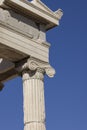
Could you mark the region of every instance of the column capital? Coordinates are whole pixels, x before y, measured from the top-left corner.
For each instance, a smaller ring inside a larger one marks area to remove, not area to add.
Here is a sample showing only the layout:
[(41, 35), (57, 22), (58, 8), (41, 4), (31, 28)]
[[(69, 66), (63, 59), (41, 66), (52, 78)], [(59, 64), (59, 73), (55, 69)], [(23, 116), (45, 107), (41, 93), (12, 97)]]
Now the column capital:
[(44, 71), (49, 77), (53, 77), (55, 73), (55, 71), (53, 67), (51, 67), (49, 63), (41, 61), (37, 59), (31, 57), (31, 58), (28, 59), (27, 63), (30, 70), (38, 70), (36, 69), (40, 70), (40, 69), (44, 70)]
[(43, 81), (44, 79), (44, 71), (42, 69), (38, 69), (34, 71), (28, 70), (24, 70), (22, 73), (22, 77), (23, 81), (25, 81), (31, 79), (38, 79)]
[(21, 65), (21, 67), (18, 67), (17, 70), (21, 70), (22, 71), (26, 70), (35, 71), (42, 71), (50, 77), (54, 77), (55, 73), (55, 69), (47, 62), (42, 61), (38, 59), (31, 57), (29, 58), (28, 58), (26, 62)]

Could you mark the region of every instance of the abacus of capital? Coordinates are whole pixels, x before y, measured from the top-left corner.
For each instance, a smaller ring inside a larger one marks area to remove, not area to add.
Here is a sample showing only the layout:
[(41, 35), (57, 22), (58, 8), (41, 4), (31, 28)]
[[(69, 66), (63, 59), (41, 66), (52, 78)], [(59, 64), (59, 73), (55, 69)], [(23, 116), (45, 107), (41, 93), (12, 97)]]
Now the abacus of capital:
[(0, 0), (0, 90), (2, 90), (4, 86), (3, 83), (17, 76), (21, 76), (23, 80), (23, 93), (24, 123), (24, 130), (46, 130), (45, 125), (45, 113), (44, 92), (44, 76), (45, 74), (49, 76), (49, 77), (53, 77), (55, 73), (55, 70), (51, 66), (49, 63), (49, 49), (50, 45), (46, 40), (46, 31), (58, 25), (59, 25), (59, 21), (61, 18), (63, 14), (62, 10), (60, 9), (54, 12), (50, 9), (43, 3), (39, 0), (34, 0), (30, 1), (26, 0)]

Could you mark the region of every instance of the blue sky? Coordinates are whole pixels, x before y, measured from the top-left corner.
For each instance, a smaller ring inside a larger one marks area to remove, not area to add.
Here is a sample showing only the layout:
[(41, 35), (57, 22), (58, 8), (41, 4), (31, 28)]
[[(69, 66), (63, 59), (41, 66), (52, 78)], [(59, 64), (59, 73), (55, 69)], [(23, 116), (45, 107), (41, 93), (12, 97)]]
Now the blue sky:
[[(56, 71), (56, 76), (52, 79), (51, 79), (46, 76), (45, 79), (45, 86), (46, 108), (46, 124), (47, 130), (87, 130), (87, 1), (85, 0), (72, 0), (74, 1), (66, 0), (42, 0), (48, 7), (55, 11), (59, 8), (63, 9), (64, 14), (60, 22), (60, 26), (56, 27), (52, 29), (47, 32), (47, 41), (51, 43), (50, 54), (50, 64), (54, 67)], [(4, 90), (0, 93), (0, 130), (23, 130), (23, 107), (22, 109), (23, 104), (22, 99), (23, 101), (22, 92), (22, 82), (21, 78), (17, 78), (5, 83), (6, 88), (5, 86)]]

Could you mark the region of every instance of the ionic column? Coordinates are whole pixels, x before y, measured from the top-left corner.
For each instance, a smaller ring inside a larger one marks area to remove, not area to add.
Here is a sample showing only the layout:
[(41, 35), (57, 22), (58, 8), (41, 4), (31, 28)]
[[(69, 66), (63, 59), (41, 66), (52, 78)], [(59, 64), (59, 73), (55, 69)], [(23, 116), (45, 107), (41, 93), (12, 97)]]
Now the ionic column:
[[(24, 66), (24, 68), (28, 68), (29, 69), (24, 69), (22, 74), (23, 84), (23, 90), (24, 106), (24, 130), (46, 130), (45, 125), (45, 111), (44, 94), (44, 74), (46, 73), (50, 76), (52, 77), (53, 73), (54, 75), (54, 71), (51, 67), (51, 66), (45, 63), (44, 65), (43, 62), (35, 60), (35, 59), (30, 58)], [(51, 69), (51, 73), (50, 71)]]

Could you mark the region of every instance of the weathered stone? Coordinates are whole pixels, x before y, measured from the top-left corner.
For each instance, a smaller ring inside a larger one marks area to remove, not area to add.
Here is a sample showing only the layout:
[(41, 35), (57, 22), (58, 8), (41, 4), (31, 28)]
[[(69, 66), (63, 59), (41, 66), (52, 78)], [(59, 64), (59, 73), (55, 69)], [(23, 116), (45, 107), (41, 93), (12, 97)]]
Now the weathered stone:
[(8, 80), (13, 78), (16, 76), (22, 76), (23, 82), (23, 87), (24, 107), (24, 130), (46, 130), (45, 123), (45, 113), (44, 92), (44, 76), (46, 73), (49, 77), (53, 77), (55, 73), (55, 70), (50, 66), (49, 61), (49, 49), (50, 45), (46, 40), (46, 31), (54, 27), (55, 26), (59, 25), (59, 21), (61, 18), (63, 14), (62, 10), (60, 9), (54, 12), (51, 10), (43, 3), (39, 0), (33, 0), (29, 2), (28, 0), (0, 0), (0, 92), (4, 87), (3, 83)]

